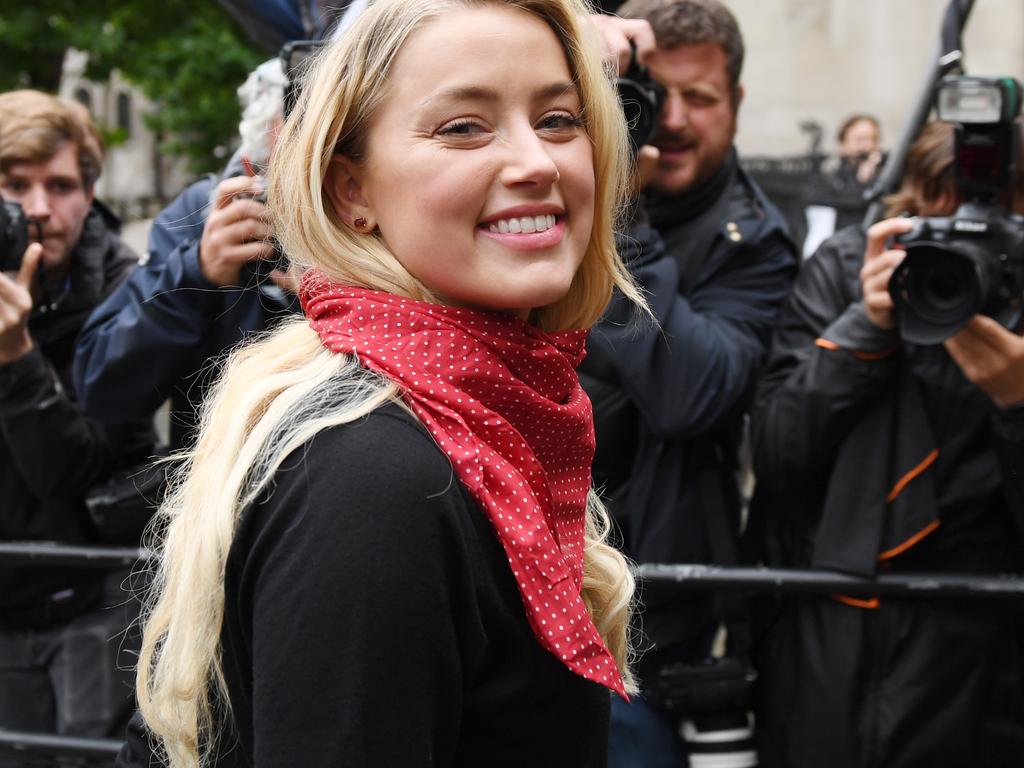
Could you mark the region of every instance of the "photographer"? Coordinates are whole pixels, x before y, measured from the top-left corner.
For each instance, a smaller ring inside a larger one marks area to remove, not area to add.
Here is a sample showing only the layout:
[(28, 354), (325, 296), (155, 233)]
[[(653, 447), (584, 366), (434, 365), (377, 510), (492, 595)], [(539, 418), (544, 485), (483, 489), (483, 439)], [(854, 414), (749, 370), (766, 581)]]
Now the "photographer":
[(884, 157), (881, 148), (881, 132), (879, 122), (875, 117), (865, 114), (854, 114), (845, 119), (837, 132), (838, 152), (841, 161), (837, 173), (837, 178), (845, 188), (862, 189), (866, 187), (874, 180), (881, 168)]
[[(97, 130), (82, 105), (35, 91), (0, 93), (0, 193), (12, 212), (16, 202), (38, 240), (23, 253), (0, 253), (6, 265), (20, 267), (0, 274), (0, 538), (6, 540), (50, 540), (82, 544), (107, 539), (94, 525), (83, 501), (87, 490), (108, 477), (119, 465), (141, 460), (150, 450), (150, 429), (145, 423), (110, 432), (81, 412), (70, 380), (73, 341), (88, 314), (134, 266), (137, 258), (116, 234), (116, 222), (94, 204), (94, 184), (101, 170), (102, 148)], [(130, 618), (120, 583), (125, 573), (67, 567), (13, 566), (0, 562), (0, 729), (98, 737), (115, 734), (131, 709), (131, 659), (117, 656)]]
[(262, 331), (298, 308), (291, 280), (274, 264), (276, 253), (267, 219), (263, 178), (249, 176), (266, 165), (282, 120), (285, 78), (278, 58), (259, 66), (238, 90), (244, 109), (239, 130), (243, 143), (220, 179), (210, 176), (190, 186), (155, 218), (149, 237), (149, 249), (142, 265), (87, 321), (76, 350), (75, 376), (86, 412), (107, 423), (116, 424), (131, 418), (151, 417), (167, 398), (171, 398), (171, 443), (176, 449), (188, 441), (209, 378), (211, 362), (251, 333)]
[[(1024, 339), (982, 314), (940, 344), (918, 345), (901, 338), (888, 284), (906, 255), (891, 239), (912, 229), (911, 219), (891, 218), (864, 230), (848, 227), (825, 242), (804, 267), (782, 312), (766, 374), (759, 385), (752, 421), (758, 489), (753, 506), (766, 525), (766, 560), (776, 566), (826, 568), (867, 576), (886, 571), (989, 573), (1020, 572), (1024, 497)], [(1024, 710), (1019, 613), (976, 601), (833, 597), (787, 597), (770, 620), (760, 654), (759, 748), (763, 766), (792, 768), (945, 767), (1018, 765), (1024, 738)], [(932, 122), (909, 151), (901, 190), (888, 200), (888, 215), (950, 216), (964, 197), (956, 181), (953, 127)], [(1024, 175), (1017, 169), (1015, 209), (1024, 211)]]
[[(658, 324), (635, 320), (628, 303), (620, 295), (592, 333), (581, 375), (594, 403), (599, 445), (594, 467), (595, 485), (603, 485), (627, 554), (636, 561), (658, 563), (708, 563), (726, 559), (711, 548), (708, 521), (734, 550), (740, 527), (741, 496), (736, 477), (743, 419), (779, 308), (791, 284), (798, 262), (780, 214), (740, 166), (733, 143), (743, 88), (739, 82), (744, 46), (735, 18), (718, 0), (632, 0), (618, 9), (621, 15), (650, 22), (657, 46), (642, 60), (664, 94), (652, 145), (639, 150), (641, 168), (652, 154), (657, 157), (631, 229), (618, 245), (635, 278), (645, 289)], [(645, 593), (641, 645), (647, 648), (638, 665), (644, 697), (628, 704), (613, 702), (610, 762), (612, 766), (685, 766), (688, 748), (680, 741), (681, 704), (659, 687), (662, 670), (680, 664), (708, 668), (723, 618), (718, 599), (690, 594), (659, 594)], [(744, 654), (738, 636), (730, 638), (730, 653)]]

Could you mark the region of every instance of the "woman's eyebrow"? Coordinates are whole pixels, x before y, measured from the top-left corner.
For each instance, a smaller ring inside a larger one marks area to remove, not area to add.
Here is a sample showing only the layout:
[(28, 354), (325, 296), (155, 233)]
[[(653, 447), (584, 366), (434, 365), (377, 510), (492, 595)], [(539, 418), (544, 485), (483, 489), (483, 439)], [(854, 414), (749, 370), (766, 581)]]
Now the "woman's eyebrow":
[[(419, 104), (420, 109), (439, 103), (446, 103), (462, 101), (472, 101), (495, 102), (501, 99), (502, 91), (493, 87), (476, 85), (464, 85), (442, 89), (430, 95)], [(569, 92), (576, 93), (577, 89), (573, 82), (556, 82), (536, 88), (531, 97), (537, 101), (543, 100), (560, 96)]]

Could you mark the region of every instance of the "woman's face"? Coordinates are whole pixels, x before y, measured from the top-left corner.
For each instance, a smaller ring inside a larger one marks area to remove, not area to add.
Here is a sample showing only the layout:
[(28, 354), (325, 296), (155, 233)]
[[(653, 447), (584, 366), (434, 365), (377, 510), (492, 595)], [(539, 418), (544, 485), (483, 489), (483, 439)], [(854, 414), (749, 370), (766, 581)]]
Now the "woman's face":
[(587, 249), (593, 223), (595, 191), (592, 147), (580, 120), (581, 104), (562, 48), (552, 30), (541, 20), (519, 9), (484, 7), (447, 13), (414, 33), (399, 52), (390, 77), (392, 90), (369, 125), (366, 162), (353, 168), (360, 195), (389, 247), (405, 268), (448, 304), (515, 312), (524, 317), (530, 309), (554, 303), (565, 295)]

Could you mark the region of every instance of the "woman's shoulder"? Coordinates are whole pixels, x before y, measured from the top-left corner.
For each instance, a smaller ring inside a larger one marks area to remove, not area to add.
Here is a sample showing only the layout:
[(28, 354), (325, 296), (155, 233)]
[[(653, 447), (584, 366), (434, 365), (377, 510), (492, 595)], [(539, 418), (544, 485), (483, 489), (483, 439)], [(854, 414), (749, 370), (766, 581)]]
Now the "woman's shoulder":
[(284, 461), (278, 473), (278, 484), (286, 476), (320, 474), (323, 478), (353, 486), (374, 486), (375, 481), (387, 477), (391, 484), (410, 491), (425, 484), (434, 493), (447, 487), (454, 476), (450, 462), (417, 419), (397, 403), (388, 402), (357, 421), (326, 427)]
[(392, 535), (437, 536), (440, 528), (464, 527), (472, 503), (456, 477), (449, 460), (414, 416), (392, 402), (355, 421), (325, 428), (286, 458), (256, 502), (244, 509), (239, 533), (253, 544), (278, 537), (364, 536), (374, 538)]

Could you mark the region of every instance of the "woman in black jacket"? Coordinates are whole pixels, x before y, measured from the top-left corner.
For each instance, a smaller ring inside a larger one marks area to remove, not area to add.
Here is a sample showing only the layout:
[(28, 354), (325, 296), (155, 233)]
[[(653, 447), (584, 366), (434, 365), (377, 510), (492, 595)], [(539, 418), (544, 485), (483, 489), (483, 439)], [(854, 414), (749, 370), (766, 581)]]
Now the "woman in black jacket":
[[(614, 249), (612, 223), (623, 193), (628, 157), (624, 123), (581, 4), (572, 0), (380, 0), (318, 58), (276, 148), (269, 175), (276, 232), (293, 263), (305, 267), (300, 293), (304, 315), (233, 356), (207, 405), (199, 439), (161, 516), (167, 529), (139, 666), (138, 694), (145, 723), (173, 767), (210, 763), (229, 766), (604, 765), (610, 695), (631, 689), (625, 636), (632, 584), (624, 559), (604, 542), (608, 520), (590, 485), (594, 443), (590, 405), (575, 376), (587, 327), (600, 316), (615, 286), (642, 304)], [(121, 765), (145, 763), (150, 752), (143, 731), (134, 729)]]

